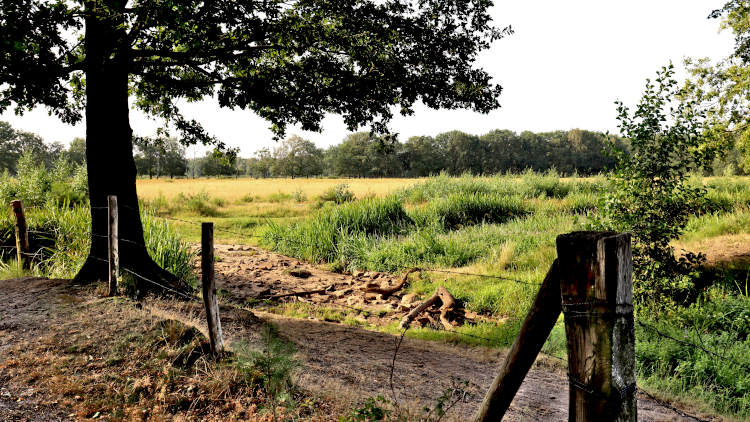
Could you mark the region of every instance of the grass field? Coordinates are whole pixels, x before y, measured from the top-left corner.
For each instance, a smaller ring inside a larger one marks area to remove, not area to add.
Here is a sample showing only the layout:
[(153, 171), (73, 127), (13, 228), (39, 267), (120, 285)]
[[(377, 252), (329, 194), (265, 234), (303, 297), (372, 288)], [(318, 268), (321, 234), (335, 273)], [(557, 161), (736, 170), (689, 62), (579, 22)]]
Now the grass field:
[[(609, 186), (605, 178), (561, 178), (554, 173), (485, 177), (436, 177), (420, 179), (254, 179), (138, 180), (138, 188), (144, 203), (158, 215), (187, 221), (173, 221), (179, 232), (192, 241), (199, 240), (197, 221), (215, 221), (217, 242), (255, 244), (337, 270), (365, 269), (397, 272), (406, 267), (441, 268), (470, 273), (499, 275), (531, 283), (540, 283), (555, 256), (555, 237), (562, 233), (587, 228)], [(691, 178), (690, 183), (706, 187), (708, 202), (690, 218), (685, 234), (673, 243), (678, 251), (706, 252), (709, 264), (720, 271), (695, 303), (663, 313), (653, 320), (651, 311), (644, 309), (638, 319), (658, 326), (660, 330), (716, 350), (750, 366), (750, 280), (750, 177)], [(750, 417), (750, 373), (640, 328), (636, 334), (640, 383), (661, 396), (693, 403), (696, 407), (742, 419)], [(462, 276), (432, 272), (409, 285), (409, 291), (425, 296), (442, 284), (467, 308), (506, 322), (460, 327), (468, 335), (498, 339), (494, 345), (509, 345), (536, 292), (535, 286), (474, 276)], [(558, 324), (545, 346), (546, 353), (565, 355), (565, 331)], [(432, 330), (414, 329), (408, 335), (444, 341), (457, 341), (456, 337)], [(380, 328), (396, 332), (395, 326)]]
[[(191, 271), (189, 248), (182, 241), (199, 242), (201, 221), (214, 221), (216, 243), (254, 244), (338, 271), (361, 269), (397, 272), (412, 266), (508, 277), (525, 283), (467, 275), (425, 272), (407, 288), (409, 292), (425, 295), (444, 285), (466, 308), (491, 317), (494, 322), (459, 327), (465, 338), (425, 328), (410, 330), (407, 335), (435, 340), (504, 347), (512, 341), (541, 281), (556, 255), (555, 238), (561, 233), (588, 228), (609, 186), (605, 178), (561, 178), (556, 174), (528, 174), (486, 177), (463, 176), (459, 177), (440, 176), (418, 179), (213, 179), (138, 180), (138, 189), (144, 208), (147, 246), (160, 264), (173, 270)], [(639, 310), (638, 318), (677, 338), (685, 338), (750, 367), (750, 177), (695, 178), (689, 182), (706, 187), (708, 200), (690, 218), (685, 234), (673, 244), (678, 249), (707, 253), (711, 280), (701, 285), (695, 302), (663, 311)], [(637, 328), (636, 334), (639, 383), (662, 396), (694, 403), (700, 408), (741, 419), (750, 418), (750, 372), (682, 344), (668, 341), (651, 332)], [(42, 207), (30, 210), (28, 217), (30, 228), (47, 232), (57, 241), (42, 275), (71, 278), (88, 251), (89, 214), (84, 202), (72, 207)], [(565, 332), (558, 324), (543, 351), (560, 356), (565, 354)], [(0, 217), (0, 237), (11, 246), (13, 225), (9, 215)], [(0, 265), (0, 279), (24, 271), (9, 263)], [(376, 328), (397, 332), (396, 325)], [(478, 338), (493, 338), (488, 344)]]
[(152, 199), (162, 196), (170, 200), (181, 194), (197, 194), (203, 192), (208, 192), (214, 197), (221, 198), (229, 202), (237, 202), (246, 196), (256, 197), (262, 199), (272, 199), (281, 195), (293, 195), (297, 192), (303, 192), (309, 197), (319, 196), (333, 186), (340, 184), (347, 184), (352, 192), (358, 197), (373, 195), (378, 196), (383, 196), (396, 190), (416, 183), (421, 179), (364, 179), (360, 178), (350, 179), (294, 178), (278, 179), (262, 179), (242, 178), (234, 179), (200, 178), (196, 179), (139, 179), (137, 183), (139, 196), (144, 199)]

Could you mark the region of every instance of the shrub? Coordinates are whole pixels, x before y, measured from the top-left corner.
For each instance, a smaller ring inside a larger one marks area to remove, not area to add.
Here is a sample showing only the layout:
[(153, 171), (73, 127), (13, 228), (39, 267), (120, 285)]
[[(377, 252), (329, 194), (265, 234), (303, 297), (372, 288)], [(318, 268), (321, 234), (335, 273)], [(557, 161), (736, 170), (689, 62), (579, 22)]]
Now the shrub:
[(631, 153), (611, 148), (618, 164), (611, 178), (614, 190), (607, 195), (603, 205), (603, 218), (599, 220), (600, 226), (620, 231), (631, 231), (634, 236), (634, 294), (638, 302), (648, 302), (660, 306), (684, 300), (690, 293), (695, 264), (701, 262), (702, 256), (689, 254), (675, 260), (674, 249), (669, 243), (682, 233), (691, 214), (705, 207), (705, 189), (701, 186), (691, 186), (687, 180), (690, 170), (708, 164), (711, 157), (706, 155), (701, 147), (704, 138), (701, 117), (695, 102), (687, 101), (672, 105), (679, 94), (671, 65), (658, 72), (656, 82), (647, 81), (645, 93), (632, 116), (626, 106), (618, 102), (618, 118), (623, 135), (630, 140), (632, 147)]
[(86, 170), (84, 166), (73, 164), (61, 158), (55, 162), (52, 170), (48, 170), (40, 159), (31, 151), (27, 151), (20, 158), (17, 165), (18, 176), (13, 177), (6, 171), (0, 177), (0, 200), (7, 204), (10, 200), (19, 199), (27, 206), (41, 206), (47, 203), (65, 203), (71, 206), (85, 203), (88, 199), (88, 183)]
[(349, 190), (349, 184), (341, 183), (327, 190), (319, 196), (319, 203), (332, 202), (336, 204), (344, 204), (342, 203), (353, 201), (355, 197), (354, 193)]
[(234, 356), (234, 365), (247, 385), (260, 389), (269, 399), (269, 407), (276, 421), (276, 405), (280, 402), (290, 406), (294, 404), (292, 400), (292, 392), (293, 388), (292, 377), (294, 370), (299, 367), (299, 361), (293, 358), (295, 351), (292, 344), (281, 339), (275, 329), (270, 324), (266, 324), (266, 328), (262, 334), (264, 345), (264, 350), (253, 350), (246, 344), (240, 346)]
[(307, 195), (300, 189), (299, 189), (294, 192), (293, 197), (294, 201), (298, 203), (301, 203), (307, 201)]

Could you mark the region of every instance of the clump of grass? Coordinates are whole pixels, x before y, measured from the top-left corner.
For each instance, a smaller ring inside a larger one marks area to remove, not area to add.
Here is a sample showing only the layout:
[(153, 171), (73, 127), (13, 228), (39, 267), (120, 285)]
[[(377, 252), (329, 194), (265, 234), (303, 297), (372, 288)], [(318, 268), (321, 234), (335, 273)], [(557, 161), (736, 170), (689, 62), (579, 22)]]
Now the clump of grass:
[(238, 199), (238, 203), (251, 203), (258, 200), (259, 199), (258, 197), (248, 193), (244, 195)]
[(193, 263), (199, 253), (190, 244), (182, 240), (176, 229), (164, 220), (155, 216), (145, 209), (142, 213), (142, 220), (145, 243), (150, 256), (157, 264), (174, 275), (179, 279), (185, 281), (193, 287), (197, 286), (197, 278), (193, 271)]
[(307, 201), (307, 196), (303, 190), (299, 189), (297, 189), (293, 194), (293, 198), (296, 203), (302, 203)]
[(180, 193), (176, 199), (176, 205), (173, 210), (173, 212), (182, 210), (196, 215), (208, 217), (216, 217), (222, 214), (217, 210), (217, 206), (208, 193), (204, 192), (193, 194), (186, 194)]
[(33, 266), (30, 268), (26, 268), (23, 264), (23, 260), (19, 261), (16, 259), (12, 259), (6, 262), (0, 261), (0, 280), (4, 280), (24, 277), (29, 276), (35, 276), (39, 275), (39, 271), (37, 267)]
[(299, 257), (315, 262), (335, 262), (340, 244), (340, 240), (352, 234), (375, 235), (395, 234), (401, 232), (411, 221), (399, 200), (395, 197), (367, 199), (343, 204), (339, 206), (325, 207), (317, 212), (309, 220), (284, 226), (271, 223), (264, 234), (264, 241), (276, 250), (291, 256)]
[(274, 203), (286, 202), (289, 201), (293, 199), (293, 195), (288, 193), (278, 192), (269, 195), (266, 199), (267, 202)]
[(680, 238), (681, 241), (695, 241), (703, 239), (725, 235), (747, 233), (750, 226), (750, 208), (741, 208), (730, 214), (719, 212), (701, 215), (702, 216), (694, 216), (689, 219), (685, 229), (685, 233)]
[(425, 227), (437, 224), (447, 230), (453, 230), (465, 226), (483, 223), (502, 223), (515, 217), (525, 215), (528, 211), (521, 200), (517, 197), (460, 192), (431, 202), (426, 206), (418, 209), (410, 215), (417, 225)]
[(341, 183), (334, 186), (328, 189), (321, 194), (318, 198), (318, 207), (327, 202), (331, 202), (337, 204), (342, 204), (346, 202), (354, 201), (355, 197), (354, 193), (350, 190), (349, 185), (345, 183)]

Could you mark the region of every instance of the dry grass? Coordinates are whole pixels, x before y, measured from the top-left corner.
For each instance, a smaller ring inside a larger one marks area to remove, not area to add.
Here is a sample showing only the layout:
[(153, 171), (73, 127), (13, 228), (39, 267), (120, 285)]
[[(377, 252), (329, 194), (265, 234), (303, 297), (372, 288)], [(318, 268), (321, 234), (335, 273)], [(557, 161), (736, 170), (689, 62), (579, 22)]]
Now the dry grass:
[(745, 265), (750, 266), (750, 234), (746, 233), (739, 233), (737, 234), (727, 234), (714, 237), (698, 239), (689, 241), (678, 241), (673, 243), (678, 252), (684, 251), (701, 252), (706, 253), (707, 263), (710, 265), (720, 265), (724, 264)]
[[(8, 387), (23, 390), (31, 386), (42, 394), (42, 405), (59, 406), (72, 412), (67, 417), (78, 420), (97, 418), (134, 421), (147, 420), (213, 421), (235, 420), (272, 421), (274, 416), (263, 408), (269, 403), (263, 391), (248, 383), (230, 359), (216, 361), (209, 355), (206, 338), (190, 324), (169, 318), (170, 314), (139, 309), (135, 302), (119, 298), (98, 299), (90, 292), (84, 296), (59, 295), (67, 305), (55, 311), (35, 335), (19, 338), (5, 352), (0, 360), (0, 373), (10, 381)], [(325, 420), (332, 410), (325, 402), (295, 393), (294, 399), (304, 405), (278, 408), (278, 420), (294, 419)]]
[(315, 178), (309, 179), (302, 178), (258, 179), (247, 178), (231, 179), (199, 178), (197, 179), (138, 179), (137, 186), (139, 197), (148, 200), (154, 199), (161, 195), (168, 199), (174, 198), (180, 194), (196, 194), (202, 192), (207, 192), (213, 197), (233, 202), (238, 201), (246, 195), (256, 197), (267, 198), (275, 194), (284, 194), (291, 195), (299, 191), (311, 198), (318, 196), (327, 190), (339, 184), (348, 184), (351, 191), (359, 198), (370, 195), (383, 196), (396, 190), (417, 183), (421, 179), (403, 179), (391, 178), (369, 179), (319, 179)]

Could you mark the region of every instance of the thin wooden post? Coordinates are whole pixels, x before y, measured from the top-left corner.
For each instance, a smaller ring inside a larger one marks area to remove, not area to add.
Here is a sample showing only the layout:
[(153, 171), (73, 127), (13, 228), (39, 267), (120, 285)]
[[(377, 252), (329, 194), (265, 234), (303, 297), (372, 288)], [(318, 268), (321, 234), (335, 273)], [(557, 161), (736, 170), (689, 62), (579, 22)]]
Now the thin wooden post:
[(534, 302), (502, 366), (475, 417), (475, 422), (500, 421), (509, 407), (514, 397), (559, 317), (561, 310), (558, 262), (554, 261), (541, 286)]
[(224, 350), (224, 345), (215, 286), (214, 275), (214, 258), (213, 235), (213, 223), (205, 222), (202, 225), (202, 240), (201, 244), (202, 256), (201, 262), (202, 270), (202, 289), (203, 299), (206, 311), (209, 336), (210, 347), (213, 354), (218, 355), (222, 354)]
[(610, 232), (574, 232), (557, 237), (557, 248), (560, 272), (560, 282), (567, 340), (569, 376), (569, 421), (637, 421), (636, 398), (634, 330), (632, 284), (632, 255), (629, 234), (618, 234)]
[(15, 219), (15, 231), (17, 260), (20, 265), (26, 265), (30, 264), (24, 258), (28, 256), (30, 250), (27, 227), (23, 206), (21, 200), (13, 200), (11, 203), (11, 207), (13, 211)]
[(118, 221), (118, 211), (117, 196), (111, 195), (107, 196), (108, 204), (108, 251), (109, 273), (109, 296), (114, 296), (118, 294), (119, 266), (119, 244)]

